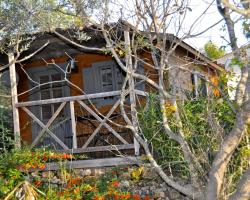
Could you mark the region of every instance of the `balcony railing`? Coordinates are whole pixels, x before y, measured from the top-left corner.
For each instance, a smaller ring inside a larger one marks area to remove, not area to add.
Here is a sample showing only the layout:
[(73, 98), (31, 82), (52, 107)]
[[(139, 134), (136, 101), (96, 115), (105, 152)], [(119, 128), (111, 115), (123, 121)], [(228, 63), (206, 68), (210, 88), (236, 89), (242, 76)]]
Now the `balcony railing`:
[[(78, 96), (73, 96), (58, 98), (42, 100), (22, 102), (17, 103), (16, 106), (17, 108), (21, 108), (35, 123), (41, 127), (41, 129), (32, 142), (31, 147), (37, 146), (44, 136), (48, 136), (54, 140), (64, 151), (74, 153), (94, 152), (101, 151), (122, 150), (129, 149), (133, 149), (135, 144), (131, 144), (126, 141), (108, 122), (115, 110), (119, 107), (121, 99), (121, 91), (110, 91), (112, 92), (107, 92), (91, 94), (87, 94)], [(98, 121), (98, 125), (84, 143), (83, 145), (79, 146), (77, 134), (76, 113), (75, 109), (77, 105), (92, 117), (96, 121)], [(53, 131), (51, 127), (52, 125), (66, 106), (69, 106), (70, 113), (70, 117), (72, 136), (72, 146), (69, 146), (62, 141)], [(102, 127), (105, 127), (113, 136), (119, 140), (120, 144), (111, 144), (107, 146), (89, 146), (95, 137), (100, 131)], [(53, 104), (58, 104), (59, 102), (60, 106), (56, 110), (48, 121), (44, 122), (29, 109), (34, 106), (39, 106)], [(97, 108), (90, 103), (93, 99), (105, 98), (106, 97), (116, 97), (114, 104), (110, 105), (110, 109), (105, 116), (101, 112), (101, 116)], [(146, 96), (146, 92), (135, 90), (135, 94), (139, 96)]]

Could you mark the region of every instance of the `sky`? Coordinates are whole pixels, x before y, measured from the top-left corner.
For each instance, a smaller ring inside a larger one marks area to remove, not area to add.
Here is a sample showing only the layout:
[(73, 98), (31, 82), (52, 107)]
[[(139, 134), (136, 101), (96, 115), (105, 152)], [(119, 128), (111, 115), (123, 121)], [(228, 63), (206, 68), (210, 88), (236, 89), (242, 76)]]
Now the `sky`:
[[(198, 49), (203, 48), (205, 43), (210, 40), (214, 42), (219, 46), (226, 46), (228, 51), (230, 51), (230, 48), (228, 46), (228, 35), (227, 31), (223, 31), (222, 28), (225, 23), (223, 20), (222, 22), (212, 28), (203, 34), (195, 38), (187, 40), (187, 42)], [(200, 31), (198, 30), (203, 30), (212, 25), (221, 19), (222, 19), (222, 17), (217, 10), (216, 3), (213, 3), (211, 7), (209, 9), (207, 13), (197, 24), (196, 28), (193, 33), (198, 32)], [(192, 12), (189, 12), (188, 16), (187, 17), (187, 22), (192, 20), (198, 16), (204, 11), (211, 1), (212, 0), (191, 0), (190, 7), (192, 8)], [(240, 22), (236, 24), (235, 28), (236, 34), (238, 37), (238, 45), (241, 46), (247, 43), (247, 41), (243, 34), (242, 29), (241, 23)], [(236, 20), (237, 16), (235, 16)]]
[[(189, 30), (190, 27), (196, 19), (200, 17), (201, 14), (205, 11), (207, 7), (211, 4), (211, 5), (207, 11), (195, 24), (192, 34), (196, 34), (201, 31), (206, 29), (222, 19), (222, 17), (217, 10), (216, 4), (216, 0), (189, 0), (190, 2), (189, 6), (193, 11), (188, 11), (185, 17), (184, 24), (182, 29), (184, 32), (179, 35), (179, 38), (186, 31), (184, 30)], [(224, 46), (229, 53), (231, 50), (228, 44), (229, 39), (228, 38), (228, 34), (226, 30), (223, 31), (223, 25), (226, 23), (222, 20), (221, 22), (204, 33), (194, 38), (185, 40), (189, 44), (198, 50), (202, 50), (206, 42), (210, 40), (215, 43), (219, 46)], [(124, 15), (124, 13), (134, 13), (129, 10), (133, 8), (133, 0), (114, 0), (114, 6), (110, 9), (114, 12), (114, 16), (121, 16), (121, 11)], [(241, 23), (237, 23), (235, 28), (236, 34), (238, 38), (238, 45), (241, 46), (247, 43), (247, 41), (242, 32)], [(171, 33), (175, 33), (176, 26), (175, 28), (173, 24), (169, 31)], [(131, 22), (132, 16), (131, 16), (124, 20)], [(234, 16), (235, 20), (238, 16)]]

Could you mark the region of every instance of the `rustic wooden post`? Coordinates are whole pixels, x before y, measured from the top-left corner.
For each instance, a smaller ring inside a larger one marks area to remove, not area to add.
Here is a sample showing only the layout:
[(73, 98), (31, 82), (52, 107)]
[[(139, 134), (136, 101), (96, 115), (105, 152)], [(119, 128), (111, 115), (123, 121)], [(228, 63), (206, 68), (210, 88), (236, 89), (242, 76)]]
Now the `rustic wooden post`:
[(73, 145), (73, 149), (76, 149), (77, 147), (77, 143), (76, 128), (75, 113), (74, 105), (74, 101), (70, 101), (70, 107), (71, 119), (72, 133), (73, 133), (72, 137), (73, 135), (72, 139)]
[(14, 54), (13, 52), (9, 52), (8, 54), (9, 64), (10, 80), (11, 90), (12, 103), (13, 115), (14, 135), (15, 143), (15, 148), (19, 148), (21, 147), (20, 132), (19, 113), (18, 108), (17, 109), (16, 105), (18, 102), (17, 89), (16, 74), (14, 58)]
[[(130, 99), (131, 113), (133, 126), (135, 127), (136, 133), (134, 134), (138, 134), (137, 114), (136, 107), (136, 102), (135, 87), (134, 78), (131, 73), (129, 76), (129, 83)], [(130, 72), (134, 71), (133, 70), (132, 61), (131, 51), (130, 38), (129, 31), (129, 27), (126, 27), (124, 33), (125, 43), (127, 55), (126, 53), (126, 64)], [(139, 156), (140, 145), (139, 144), (135, 137), (134, 136), (134, 141), (135, 155), (138, 156)]]

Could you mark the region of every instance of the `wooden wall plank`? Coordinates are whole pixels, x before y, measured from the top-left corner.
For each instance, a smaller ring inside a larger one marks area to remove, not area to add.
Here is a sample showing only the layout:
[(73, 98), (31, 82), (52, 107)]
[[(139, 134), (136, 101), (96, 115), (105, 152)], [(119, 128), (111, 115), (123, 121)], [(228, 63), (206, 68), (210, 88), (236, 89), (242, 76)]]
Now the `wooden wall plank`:
[(71, 149), (58, 151), (60, 152), (77, 154), (78, 153), (96, 152), (107, 151), (125, 150), (126, 150), (135, 148), (134, 147), (134, 144), (126, 144), (122, 145), (115, 145), (103, 146), (89, 147), (83, 148)]
[[(135, 165), (140, 165), (142, 164), (142, 160), (137, 157), (117, 157), (115, 158), (105, 158), (101, 159), (87, 160), (71, 161), (66, 163), (66, 168), (70, 168), (69, 169), (73, 168), (77, 169), (78, 168), (97, 168), (106, 167), (117, 166), (128, 165), (132, 165), (137, 164)], [(46, 163), (46, 168), (45, 170), (49, 171), (56, 170), (60, 169), (61, 165), (57, 163), (48, 163), (47, 165)]]

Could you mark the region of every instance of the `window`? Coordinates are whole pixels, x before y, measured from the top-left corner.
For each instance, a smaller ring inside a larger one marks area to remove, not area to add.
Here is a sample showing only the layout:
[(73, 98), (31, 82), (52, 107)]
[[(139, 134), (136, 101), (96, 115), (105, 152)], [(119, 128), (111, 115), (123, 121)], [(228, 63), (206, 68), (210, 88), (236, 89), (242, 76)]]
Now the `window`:
[(192, 86), (193, 90), (193, 97), (203, 96), (207, 96), (208, 93), (207, 88), (206, 80), (205, 76), (200, 74), (201, 73), (195, 72), (194, 71), (191, 75)]
[[(40, 87), (35, 87), (38, 85), (33, 82), (29, 82), (29, 88), (32, 89), (29, 94), (29, 100), (33, 101), (49, 99), (65, 97), (70, 96), (70, 86), (64, 81), (64, 75), (63, 71), (65, 71), (69, 63), (58, 63), (56, 68), (54, 65), (41, 66), (34, 68), (28, 69), (27, 71), (29, 75), (35, 82), (40, 83)], [(55, 120), (51, 126), (51, 131), (62, 141), (70, 148), (72, 147), (72, 134), (70, 117), (70, 111), (69, 104), (66, 104)], [(59, 107), (60, 103), (54, 104), (47, 104), (36, 106), (32, 106), (30, 109), (33, 114), (40, 120), (41, 120), (45, 125)], [(50, 137), (44, 136), (42, 140), (39, 142), (38, 146), (49, 146), (60, 149), (61, 147)], [(38, 123), (32, 123), (32, 142), (36, 139), (39, 133), (42, 129)]]
[(112, 67), (108, 67), (108, 68), (105, 67), (100, 69), (101, 77), (101, 81), (102, 91), (105, 92), (112, 91), (114, 89), (115, 83), (114, 78), (114, 74), (111, 72), (113, 71)]
[[(84, 89), (85, 93), (88, 94), (98, 93), (105, 92), (120, 90), (121, 90), (125, 76), (125, 72), (124, 74), (121, 68), (113, 61), (107, 61), (103, 62), (93, 63), (92, 67), (83, 69)], [(111, 96), (113, 97), (104, 97), (106, 98), (92, 100), (95, 104), (96, 102), (97, 106), (101, 106), (114, 103), (117, 98), (118, 97)], [(144, 90), (144, 83), (140, 82), (136, 80), (136, 88), (142, 90)], [(143, 67), (138, 68), (138, 73), (144, 73)]]
[[(41, 84), (39, 93), (39, 99), (42, 100), (48, 99), (57, 98), (63, 97), (63, 91), (62, 82), (60, 82), (62, 80), (62, 75), (59, 73), (55, 73), (51, 74), (43, 75), (39, 76), (39, 83)], [(41, 119), (45, 121), (49, 120), (52, 116), (55, 111), (56, 111), (60, 104), (50, 104), (48, 105), (43, 105), (42, 104), (40, 114), (41, 112)], [(59, 82), (55, 82), (58, 81), (60, 81)], [(54, 82), (56, 83), (51, 83)]]

